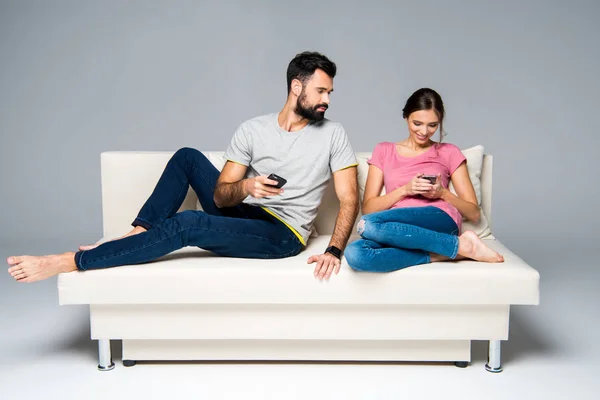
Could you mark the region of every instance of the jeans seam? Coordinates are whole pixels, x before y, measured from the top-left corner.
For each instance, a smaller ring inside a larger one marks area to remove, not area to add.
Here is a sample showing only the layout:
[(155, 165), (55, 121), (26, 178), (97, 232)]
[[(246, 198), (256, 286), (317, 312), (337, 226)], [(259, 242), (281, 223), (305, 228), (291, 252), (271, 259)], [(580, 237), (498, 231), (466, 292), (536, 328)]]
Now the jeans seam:
[[(430, 215), (432, 214), (437, 215), (441, 214), (448, 215), (445, 211), (433, 206), (427, 206), (423, 207), (413, 207), (401, 208), (385, 210), (370, 214), (365, 215), (361, 217), (367, 220), (372, 219), (370, 221), (380, 219), (380, 214), (385, 213), (392, 210), (402, 210), (402, 212), (414, 216)], [(387, 222), (394, 222), (392, 221), (384, 221)]]
[[(211, 187), (210, 183), (207, 178), (203, 172), (203, 170), (198, 168), (199, 167), (195, 164), (191, 167), (193, 168), (193, 172), (197, 172), (203, 180), (206, 186), (210, 188)], [(214, 196), (215, 191), (215, 187), (212, 187), (211, 190)]]
[[(290, 256), (294, 254), (295, 253), (297, 249), (293, 249), (287, 253), (281, 254), (283, 255), (278, 255), (275, 257), (266, 257), (269, 259), (281, 258), (285, 258)], [(298, 243), (299, 246), (297, 247), (300, 247), (300, 252), (302, 247), (300, 243)]]
[(145, 219), (140, 217), (136, 217), (132, 224), (132, 225), (137, 221), (142, 222), (143, 224), (148, 226), (149, 227), (143, 226), (142, 227), (148, 230), (152, 228), (155, 225), (149, 221)]
[(459, 246), (458, 238), (455, 236), (456, 238), (455, 247), (452, 254), (451, 259), (455, 259), (456, 258), (458, 254), (458, 250)]
[(458, 232), (458, 229), (453, 229), (452, 233), (448, 233), (440, 232), (436, 230), (404, 222), (390, 221), (366, 221), (365, 227), (363, 233), (366, 231), (369, 225), (377, 225), (380, 230), (382, 226), (388, 226), (384, 229), (390, 229), (394, 230), (405, 231), (410, 230), (410, 228), (422, 229), (425, 230), (430, 231), (435, 234), (442, 235), (447, 235), (456, 236), (455, 232)]
[(83, 255), (85, 251), (80, 251), (75, 254), (75, 262), (76, 266), (79, 270), (86, 271), (86, 269), (87, 268), (83, 267), (82, 260)]
[[(183, 186), (173, 202), (171, 204), (166, 213), (161, 214), (159, 218), (159, 223), (164, 221), (167, 217), (169, 215), (173, 213), (172, 211), (177, 201), (182, 194), (184, 190), (186, 191), (188, 190), (190, 186), (188, 182), (187, 188), (184, 184)], [(177, 211), (176, 209), (175, 212)]]
[(132, 253), (147, 249), (147, 248), (163, 242), (177, 235), (189, 230), (194, 229), (201, 229), (207, 231), (213, 231), (235, 235), (242, 236), (248, 236), (260, 239), (274, 243), (282, 243), (279, 241), (273, 240), (262, 236), (245, 233), (239, 233), (227, 231), (211, 229), (199, 227), (188, 227), (190, 228), (185, 228), (159, 240), (145, 246), (133, 249), (113, 255), (109, 257), (105, 257), (96, 259), (93, 261), (106, 261), (118, 257), (131, 254)]
[[(388, 248), (369, 248), (367, 249), (362, 249), (361, 248), (360, 253), (365, 253), (372, 252), (376, 254), (374, 254), (369, 256), (369, 258), (373, 258), (377, 256), (377, 253), (381, 252), (386, 250)], [(411, 249), (409, 250), (416, 251), (420, 251), (424, 253), (426, 257), (427, 261), (427, 263), (431, 263), (431, 259), (429, 254), (426, 250), (418, 249)], [(361, 268), (360, 266), (356, 267), (349, 264), (352, 268), (358, 271), (371, 272), (373, 272), (373, 270), (368, 268)], [(403, 269), (411, 266), (420, 265), (418, 264), (414, 264), (416, 265), (410, 265), (399, 269)], [(397, 270), (392, 270), (390, 271), (386, 271), (389, 272), (395, 271)], [(408, 249), (403, 249), (406, 250)]]

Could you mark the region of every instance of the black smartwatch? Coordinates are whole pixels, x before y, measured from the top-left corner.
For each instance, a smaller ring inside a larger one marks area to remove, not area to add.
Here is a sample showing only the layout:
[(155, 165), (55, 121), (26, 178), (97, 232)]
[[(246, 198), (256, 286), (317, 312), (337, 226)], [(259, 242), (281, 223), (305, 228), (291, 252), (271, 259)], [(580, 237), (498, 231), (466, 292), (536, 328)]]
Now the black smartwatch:
[(325, 253), (329, 253), (333, 255), (339, 259), (341, 259), (342, 253), (342, 251), (338, 248), (334, 246), (329, 246), (325, 251)]

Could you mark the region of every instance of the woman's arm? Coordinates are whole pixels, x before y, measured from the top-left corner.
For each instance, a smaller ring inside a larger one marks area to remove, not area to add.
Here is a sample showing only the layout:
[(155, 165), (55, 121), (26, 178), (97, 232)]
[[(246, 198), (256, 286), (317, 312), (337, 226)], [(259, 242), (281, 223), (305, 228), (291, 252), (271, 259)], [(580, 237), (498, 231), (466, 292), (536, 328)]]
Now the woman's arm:
[(362, 204), (362, 213), (366, 214), (389, 209), (400, 200), (407, 196), (412, 196), (427, 193), (433, 186), (429, 181), (419, 178), (424, 174), (418, 174), (407, 184), (399, 187), (388, 193), (383, 196), (380, 195), (384, 183), (383, 176), (383, 171), (374, 165), (370, 165), (365, 187), (365, 191)]
[(466, 162), (462, 162), (450, 177), (450, 179), (454, 186), (457, 195), (455, 195), (448, 189), (442, 187), (439, 183), (439, 177), (438, 181), (430, 193), (426, 194), (425, 197), (430, 198), (440, 198), (456, 207), (463, 217), (474, 223), (478, 223), (480, 218), (480, 210), (477, 204), (477, 198), (473, 186), (469, 177)]

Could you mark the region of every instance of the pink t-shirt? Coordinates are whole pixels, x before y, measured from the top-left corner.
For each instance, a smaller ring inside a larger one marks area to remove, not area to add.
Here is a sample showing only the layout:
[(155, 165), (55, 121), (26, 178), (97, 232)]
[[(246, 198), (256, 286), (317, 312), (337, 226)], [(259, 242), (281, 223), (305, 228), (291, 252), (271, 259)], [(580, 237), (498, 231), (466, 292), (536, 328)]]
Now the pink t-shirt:
[[(427, 151), (415, 157), (405, 157), (400, 155), (396, 149), (396, 143), (382, 142), (376, 146), (368, 163), (382, 170), (386, 192), (389, 193), (395, 189), (406, 184), (416, 175), (420, 173), (431, 175), (441, 174), (441, 183), (444, 188), (448, 188), (450, 177), (466, 158), (457, 146), (445, 143), (431, 146)], [(445, 211), (456, 223), (459, 229), (461, 229), (462, 217), (459, 211), (451, 204), (441, 199), (428, 199), (422, 196), (406, 196), (390, 208), (420, 207), (433, 206)]]

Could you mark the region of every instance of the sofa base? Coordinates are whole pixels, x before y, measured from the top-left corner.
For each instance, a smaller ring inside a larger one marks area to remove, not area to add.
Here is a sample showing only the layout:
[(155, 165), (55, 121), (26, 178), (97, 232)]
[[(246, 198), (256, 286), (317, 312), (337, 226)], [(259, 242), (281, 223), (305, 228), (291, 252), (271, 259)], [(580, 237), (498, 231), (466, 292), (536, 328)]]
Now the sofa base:
[(445, 362), (470, 361), (470, 341), (416, 341), (320, 340), (123, 340), (123, 359), (141, 361), (145, 360), (234, 361), (376, 361), (432, 361)]
[[(251, 304), (234, 305), (212, 304), (139, 304), (101, 305), (90, 306), (92, 337), (104, 341), (111, 339), (123, 339), (123, 360), (132, 361), (169, 360), (278, 361), (401, 361), (434, 362), (470, 362), (470, 340), (490, 340), (495, 343), (508, 338), (509, 305), (321, 305)], [(499, 366), (499, 344), (498, 353), (492, 352), (491, 366)]]
[(90, 307), (92, 339), (177, 340), (288, 340), (309, 341), (313, 340), (356, 341), (417, 341), (506, 340), (508, 336), (509, 305), (352, 305), (226, 304), (133, 304), (105, 305), (95, 304)]

